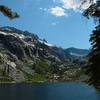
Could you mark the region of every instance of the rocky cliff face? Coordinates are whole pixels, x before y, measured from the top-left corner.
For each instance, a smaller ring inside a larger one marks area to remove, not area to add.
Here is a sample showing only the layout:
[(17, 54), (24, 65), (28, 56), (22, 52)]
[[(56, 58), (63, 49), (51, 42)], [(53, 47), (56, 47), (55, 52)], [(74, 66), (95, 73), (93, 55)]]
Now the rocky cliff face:
[[(24, 82), (27, 81), (27, 77), (30, 76), (32, 77), (33, 75), (39, 72), (36, 72), (36, 70), (39, 70), (40, 72), (39, 74), (41, 74), (42, 71), (41, 70), (43, 70), (44, 71), (45, 70), (44, 74), (47, 74), (47, 71), (49, 74), (54, 74), (57, 73), (57, 70), (59, 72), (59, 70), (64, 68), (64, 65), (66, 66), (65, 63), (68, 63), (70, 57), (72, 56), (70, 54), (69, 52), (65, 52), (65, 50), (61, 48), (59, 48), (53, 45), (49, 44), (44, 40), (41, 40), (36, 34), (30, 33), (26, 31), (22, 31), (12, 27), (2, 27), (0, 28), (0, 72), (2, 72), (1, 75), (2, 76), (1, 79), (2, 79), (3, 76), (5, 76), (3, 79), (4, 80), (5, 77), (8, 78), (9, 81), (9, 78), (12, 80), (16, 82)], [(56, 68), (54, 67), (52, 69), (51, 68), (50, 66), (56, 66)], [(39, 69), (38, 66), (43, 66), (42, 68), (41, 67)], [(44, 66), (46, 67), (45, 69), (43, 69)], [(47, 66), (49, 66), (48, 69)], [(47, 68), (48, 70), (45, 70)], [(39, 64), (37, 65), (37, 63)], [(54, 68), (56, 69), (54, 70)], [(54, 71), (56, 71), (55, 73)], [(41, 64), (42, 63), (42, 65)], [(44, 64), (44, 66), (43, 65)]]

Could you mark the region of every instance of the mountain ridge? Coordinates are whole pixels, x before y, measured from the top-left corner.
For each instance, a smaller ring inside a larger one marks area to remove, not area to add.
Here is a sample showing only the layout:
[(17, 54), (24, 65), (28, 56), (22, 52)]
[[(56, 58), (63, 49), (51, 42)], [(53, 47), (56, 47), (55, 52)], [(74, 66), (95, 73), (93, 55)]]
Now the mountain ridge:
[[(32, 81), (35, 74), (36, 75), (39, 77), (38, 75), (44, 76), (45, 78), (49, 77), (50, 78), (51, 76), (56, 74), (56, 77), (59, 77), (59, 73), (65, 73), (62, 71), (66, 71), (67, 67), (66, 66), (81, 66), (77, 64), (75, 65), (74, 65), (73, 60), (78, 59), (80, 59), (80, 56), (76, 56), (75, 54), (80, 53), (81, 56), (82, 54), (81, 58), (84, 57), (81, 52), (79, 52), (81, 49), (71, 48), (64, 49), (48, 43), (46, 40), (41, 39), (35, 34), (31, 33), (27, 31), (22, 31), (12, 27), (8, 27), (0, 27), (0, 63), (1, 61), (0, 68), (1, 72), (2, 70), (2, 75), (4, 74), (9, 76), (10, 78), (16, 82), (29, 81), (29, 80)], [(69, 53), (73, 51), (73, 55)], [(86, 50), (86, 52), (83, 50), (83, 51), (88, 54)], [(78, 50), (79, 50), (78, 52), (75, 52)]]

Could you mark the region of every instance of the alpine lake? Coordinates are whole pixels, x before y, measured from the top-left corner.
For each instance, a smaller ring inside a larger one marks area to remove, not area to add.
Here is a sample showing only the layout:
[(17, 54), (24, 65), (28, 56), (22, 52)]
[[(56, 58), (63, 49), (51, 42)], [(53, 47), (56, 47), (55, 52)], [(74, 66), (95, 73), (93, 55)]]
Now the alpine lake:
[(1, 82), (0, 87), (0, 100), (100, 100), (100, 93), (93, 88), (92, 86), (88, 86), (87, 84), (81, 83), (51, 83), (49, 84), (44, 83), (24, 84), (20, 84), (8, 83), (10, 84), (6, 83), (4, 83), (2, 84)]

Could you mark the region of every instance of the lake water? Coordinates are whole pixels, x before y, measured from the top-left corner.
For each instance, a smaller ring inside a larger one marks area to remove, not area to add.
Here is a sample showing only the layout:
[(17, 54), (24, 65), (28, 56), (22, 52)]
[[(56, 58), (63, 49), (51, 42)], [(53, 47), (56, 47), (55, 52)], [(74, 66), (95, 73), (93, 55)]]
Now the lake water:
[(100, 100), (100, 93), (98, 92), (93, 88), (84, 84), (72, 83), (56, 83), (58, 84), (54, 83), (56, 84), (0, 84), (0, 100)]

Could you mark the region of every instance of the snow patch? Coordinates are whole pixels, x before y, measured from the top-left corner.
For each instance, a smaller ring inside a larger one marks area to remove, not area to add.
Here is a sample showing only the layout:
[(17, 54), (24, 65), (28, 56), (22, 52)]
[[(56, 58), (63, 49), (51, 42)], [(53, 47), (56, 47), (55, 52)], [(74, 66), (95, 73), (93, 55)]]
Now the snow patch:
[(48, 46), (53, 47), (54, 45), (47, 43), (43, 43)]
[(26, 37), (22, 34), (16, 34), (16, 33), (12, 36), (19, 37), (20, 39), (24, 39)]
[(3, 32), (0, 31), (0, 34), (7, 35), (7, 33)]
[(40, 43), (44, 43), (46, 45), (50, 47), (53, 47), (54, 45), (48, 43), (41, 40), (39, 40)]
[(71, 55), (79, 57), (81, 57), (85, 55), (81, 55), (76, 53), (70, 52), (70, 56)]

